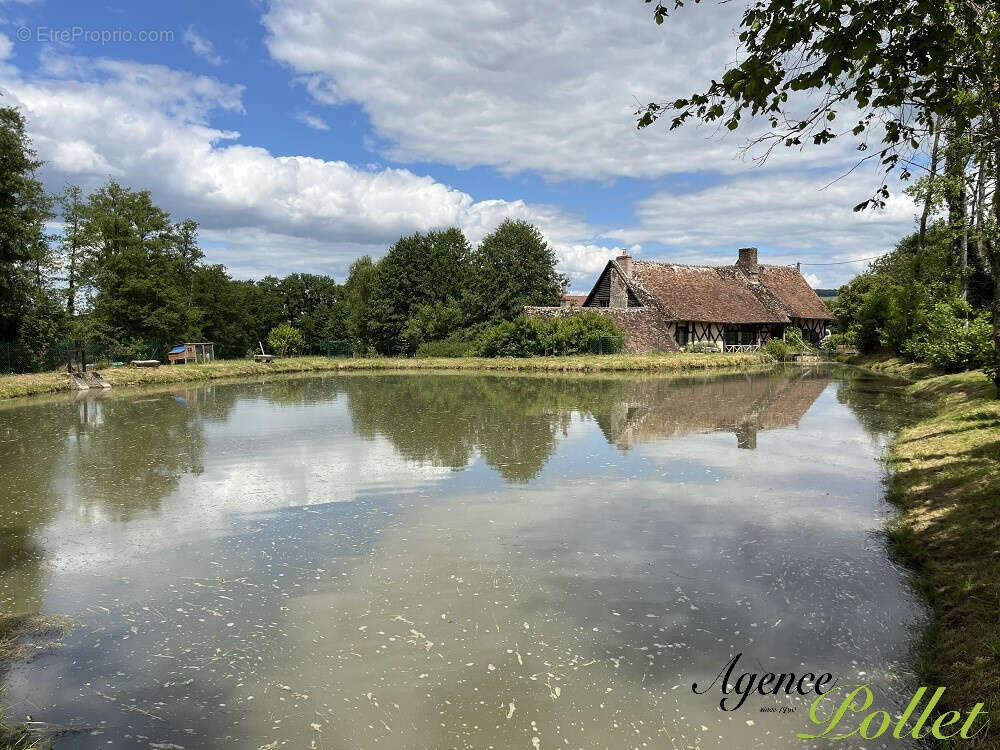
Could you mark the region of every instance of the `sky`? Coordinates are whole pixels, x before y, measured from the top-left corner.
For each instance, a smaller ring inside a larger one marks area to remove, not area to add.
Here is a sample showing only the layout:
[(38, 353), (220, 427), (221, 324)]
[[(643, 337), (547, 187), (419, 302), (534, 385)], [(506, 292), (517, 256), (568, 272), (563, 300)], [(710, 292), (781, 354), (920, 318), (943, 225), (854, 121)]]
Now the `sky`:
[(553, 247), (573, 291), (587, 292), (608, 259), (627, 251), (636, 258), (684, 263), (731, 263), (739, 247), (757, 246), (763, 263), (803, 264), (803, 273), (815, 287), (837, 287), (867, 266), (861, 259), (882, 254), (914, 226), (915, 205), (896, 190), (884, 211), (852, 212), (883, 180), (865, 167), (849, 173), (858, 155), (847, 139), (819, 148), (779, 149), (763, 162), (744, 148), (750, 130), (730, 133), (708, 126), (636, 128), (635, 110), (647, 101), (670, 101), (699, 89), (736, 60), (740, 3), (690, 3), (658, 27), (643, 0), (595, 0), (572, 4), (524, 0), (473, 2), (458, 0), (173, 0), (169, 3), (109, 3), (78, 0), (0, 0), (0, 104), (22, 108), (50, 190), (72, 183), (91, 189), (110, 179), (145, 190), (177, 219), (196, 218), (207, 262), (225, 264), (238, 279), (301, 272), (330, 274), (342, 281), (352, 260), (366, 253), (379, 258), (400, 235), (458, 225), (475, 244), (507, 216), (535, 222)]

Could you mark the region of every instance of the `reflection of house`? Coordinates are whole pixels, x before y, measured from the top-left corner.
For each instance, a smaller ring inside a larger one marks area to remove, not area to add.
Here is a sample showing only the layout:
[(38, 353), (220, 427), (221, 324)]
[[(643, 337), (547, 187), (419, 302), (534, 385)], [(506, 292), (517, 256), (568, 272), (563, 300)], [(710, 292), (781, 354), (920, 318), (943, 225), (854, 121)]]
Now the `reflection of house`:
[(758, 264), (756, 248), (742, 248), (737, 263), (730, 266), (692, 266), (636, 260), (624, 255), (608, 263), (581, 307), (564, 306), (559, 308), (528, 307), (526, 313), (544, 317), (576, 314), (587, 309), (612, 317), (625, 333), (628, 351), (676, 350), (689, 343), (709, 342), (731, 351), (754, 349), (770, 338), (783, 335), (786, 326), (797, 326), (807, 341), (818, 342), (832, 316), (797, 268)]
[(678, 382), (650, 380), (636, 382), (610, 412), (595, 415), (607, 439), (625, 450), (638, 443), (685, 434), (723, 431), (736, 433), (739, 448), (755, 448), (757, 432), (796, 425), (830, 382), (830, 378), (804, 375), (778, 377), (762, 375), (748, 378), (725, 378), (713, 381)]

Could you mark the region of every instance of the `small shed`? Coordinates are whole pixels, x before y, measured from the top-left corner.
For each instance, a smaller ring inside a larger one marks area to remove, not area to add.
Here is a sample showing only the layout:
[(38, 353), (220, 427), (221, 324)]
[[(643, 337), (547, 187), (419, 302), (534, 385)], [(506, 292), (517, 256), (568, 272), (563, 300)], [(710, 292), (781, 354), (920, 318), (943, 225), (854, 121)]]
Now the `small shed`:
[(214, 342), (193, 342), (175, 346), (168, 351), (168, 359), (170, 364), (185, 364), (190, 362), (201, 363), (211, 362), (215, 359), (214, 354)]

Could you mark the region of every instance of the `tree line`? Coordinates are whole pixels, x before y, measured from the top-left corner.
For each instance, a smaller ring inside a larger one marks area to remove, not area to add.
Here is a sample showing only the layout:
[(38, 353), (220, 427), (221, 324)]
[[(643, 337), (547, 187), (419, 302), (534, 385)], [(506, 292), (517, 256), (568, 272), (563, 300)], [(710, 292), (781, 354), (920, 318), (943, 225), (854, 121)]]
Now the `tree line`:
[[(0, 342), (9, 342), (9, 360), (16, 371), (51, 369), (64, 360), (66, 340), (81, 339), (90, 342), (110, 359), (164, 358), (166, 346), (185, 341), (214, 341), (218, 357), (244, 357), (275, 331), (284, 348), (321, 353), (328, 342), (347, 342), (355, 352), (373, 355), (414, 354), (422, 344), (450, 340), (466, 347), (491, 326), (518, 318), (525, 305), (557, 305), (566, 279), (557, 272), (555, 253), (536, 227), (522, 220), (505, 220), (474, 248), (458, 228), (402, 236), (378, 261), (365, 254), (353, 263), (343, 284), (326, 275), (301, 273), (251, 280), (234, 279), (222, 265), (207, 263), (198, 242), (198, 223), (190, 218), (178, 221), (156, 203), (148, 190), (135, 190), (111, 180), (89, 193), (70, 185), (54, 196), (46, 193), (36, 173), (41, 165), (27, 135), (24, 117), (15, 107), (1, 107), (0, 112), (0, 316)], [(53, 235), (47, 230), (55, 221), (62, 228)]]

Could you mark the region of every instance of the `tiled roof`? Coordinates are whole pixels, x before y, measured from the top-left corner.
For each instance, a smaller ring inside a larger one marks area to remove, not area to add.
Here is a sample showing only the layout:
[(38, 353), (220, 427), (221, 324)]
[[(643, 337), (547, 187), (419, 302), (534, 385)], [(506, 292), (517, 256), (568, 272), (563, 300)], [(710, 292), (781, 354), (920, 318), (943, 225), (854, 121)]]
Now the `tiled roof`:
[[(647, 261), (632, 260), (628, 282), (642, 302), (660, 307), (670, 320), (727, 323), (788, 323), (791, 317), (832, 319), (831, 313), (795, 268), (775, 266), (760, 266), (756, 280), (746, 274), (740, 266), (693, 266)], [(622, 272), (621, 265), (612, 260), (615, 268)]]

